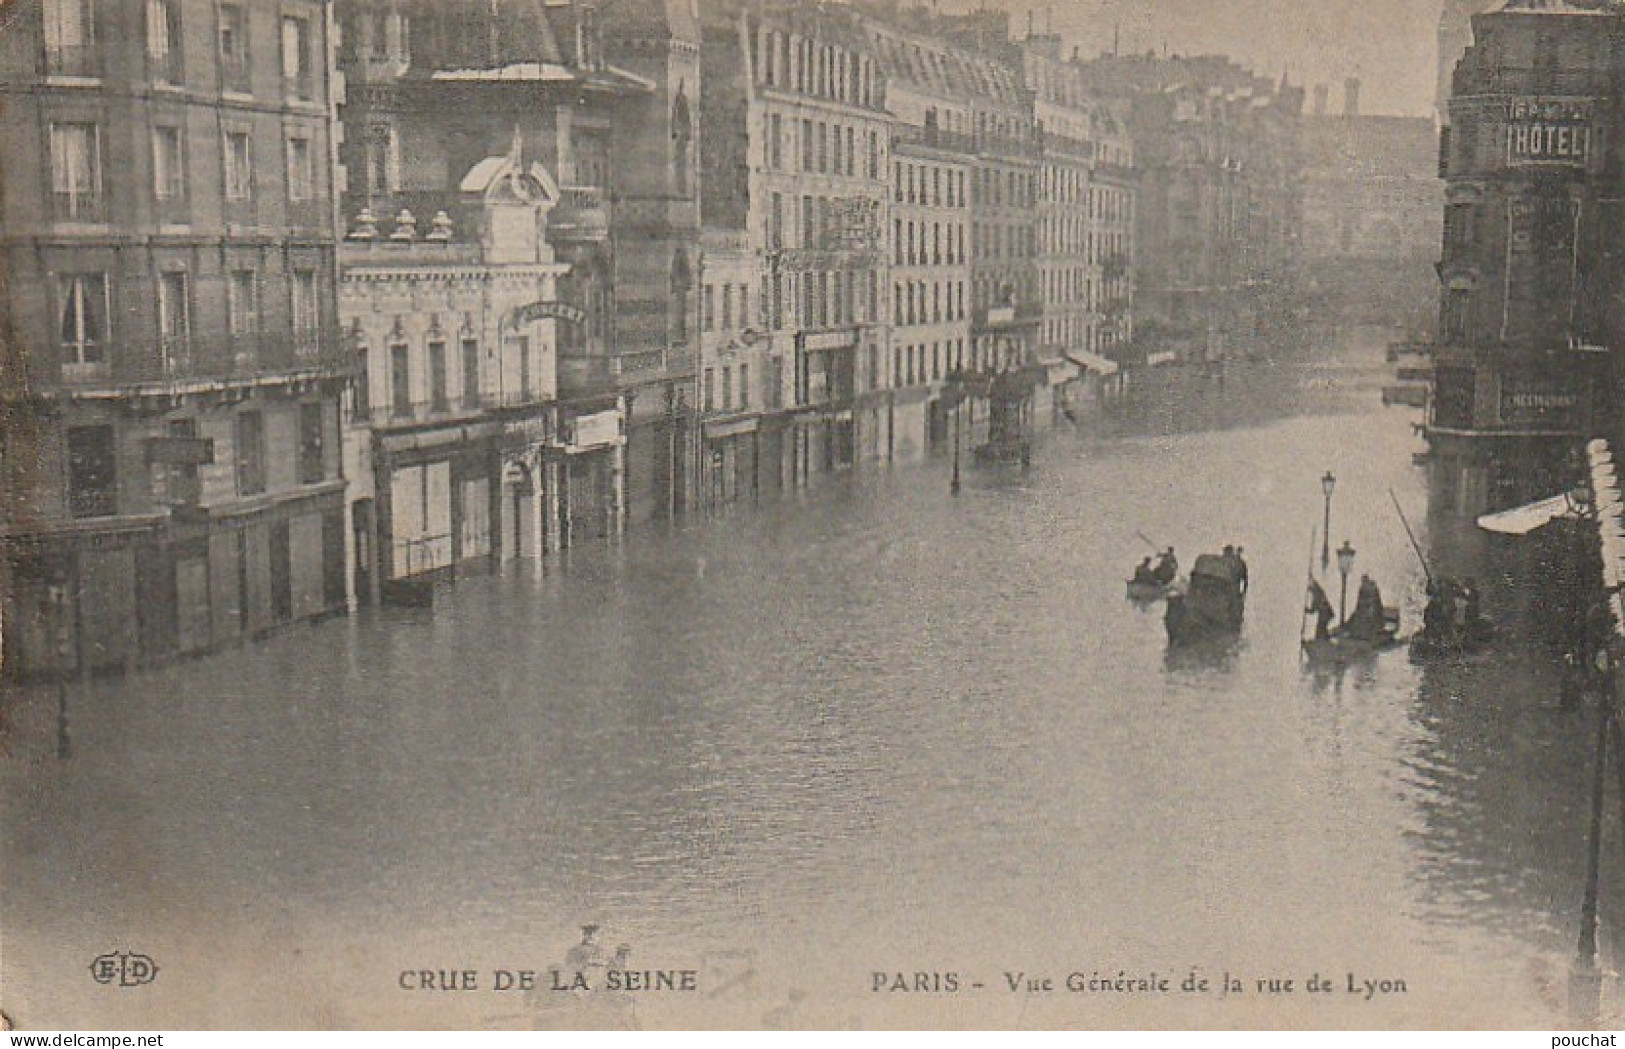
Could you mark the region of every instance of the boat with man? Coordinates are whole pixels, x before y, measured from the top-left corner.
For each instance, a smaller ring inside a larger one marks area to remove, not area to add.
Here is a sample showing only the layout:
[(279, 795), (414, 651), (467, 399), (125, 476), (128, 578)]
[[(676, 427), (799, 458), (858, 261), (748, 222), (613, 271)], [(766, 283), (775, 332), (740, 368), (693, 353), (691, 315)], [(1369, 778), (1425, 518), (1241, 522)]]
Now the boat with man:
[(1247, 567), (1238, 548), (1227, 547), (1224, 554), (1204, 554), (1197, 558), (1186, 581), (1169, 592), (1166, 599), (1165, 626), (1171, 644), (1180, 645), (1236, 635), (1240, 632), (1244, 620), (1247, 585)]

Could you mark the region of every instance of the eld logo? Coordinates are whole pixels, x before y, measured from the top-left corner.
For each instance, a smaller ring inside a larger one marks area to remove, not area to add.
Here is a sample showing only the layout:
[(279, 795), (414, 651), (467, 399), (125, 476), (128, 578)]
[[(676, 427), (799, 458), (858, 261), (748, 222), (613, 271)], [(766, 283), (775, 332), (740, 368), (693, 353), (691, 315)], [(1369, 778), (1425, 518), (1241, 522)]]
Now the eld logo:
[(115, 984), (121, 987), (133, 987), (152, 983), (158, 972), (158, 967), (149, 956), (136, 953), (117, 952), (103, 955), (96, 958), (89, 967), (93, 977), (99, 983), (105, 985)]

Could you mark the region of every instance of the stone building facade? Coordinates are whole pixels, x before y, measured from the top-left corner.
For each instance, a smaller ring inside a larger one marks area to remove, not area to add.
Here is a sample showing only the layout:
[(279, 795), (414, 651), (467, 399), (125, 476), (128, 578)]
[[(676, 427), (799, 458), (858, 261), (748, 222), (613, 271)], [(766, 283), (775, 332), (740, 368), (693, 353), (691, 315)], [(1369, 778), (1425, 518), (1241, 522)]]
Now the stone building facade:
[(16, 676), (109, 670), (208, 650), (344, 607), (344, 512), (340, 466), (339, 407), (348, 361), (336, 314), (330, 7), (316, 0), (275, 4), (192, 0), (43, 0), (14, 12), (0, 41), (0, 138), (39, 147), (12, 151), (0, 172), (5, 283), (0, 334), (0, 414), (5, 417), (0, 576), (8, 673)]

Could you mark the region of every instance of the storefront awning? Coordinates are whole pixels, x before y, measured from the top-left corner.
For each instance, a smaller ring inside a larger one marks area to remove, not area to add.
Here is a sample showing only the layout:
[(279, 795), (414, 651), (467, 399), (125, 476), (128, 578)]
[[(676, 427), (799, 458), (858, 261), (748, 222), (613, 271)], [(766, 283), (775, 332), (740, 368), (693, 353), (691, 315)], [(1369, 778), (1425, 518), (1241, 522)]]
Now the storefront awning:
[(1504, 535), (1525, 536), (1559, 518), (1574, 518), (1580, 516), (1574, 499), (1565, 493), (1502, 512), (1480, 516), (1477, 521), (1478, 526), (1488, 531)]

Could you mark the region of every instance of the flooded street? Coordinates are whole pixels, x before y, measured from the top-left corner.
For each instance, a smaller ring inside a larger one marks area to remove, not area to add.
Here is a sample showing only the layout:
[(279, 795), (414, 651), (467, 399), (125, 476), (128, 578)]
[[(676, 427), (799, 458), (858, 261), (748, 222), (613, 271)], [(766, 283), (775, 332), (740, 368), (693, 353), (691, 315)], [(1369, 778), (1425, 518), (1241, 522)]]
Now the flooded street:
[[(598, 548), (441, 590), (434, 613), (392, 611), (296, 629), (256, 646), (127, 678), (66, 687), (73, 754), (55, 759), (55, 688), (17, 695), (11, 754), (0, 767), (4, 1007), (22, 1026), (504, 1027), (580, 1023), (836, 1026), (1561, 1026), (1582, 894), (1592, 721), (1558, 708), (1556, 661), (1523, 622), (1526, 558), (1431, 517), (1410, 410), (1381, 407), (1382, 350), (1365, 348), (1336, 365), (1240, 364), (1146, 396), (1088, 432), (1048, 433), (1028, 476), (971, 471), (959, 498), (948, 495), (948, 464), (837, 477), (806, 495)], [(1517, 628), (1492, 654), (1423, 668), (1394, 651), (1338, 673), (1309, 671), (1298, 658), (1304, 584), (1325, 470), (1336, 473), (1331, 545), (1347, 538), (1411, 630), (1421, 622), (1422, 576), (1387, 491), (1455, 570), (1480, 574), (1490, 610)], [(1136, 533), (1193, 555), (1240, 542), (1252, 566), (1246, 622), (1239, 644), (1219, 652), (1169, 652), (1159, 606), (1126, 603), (1123, 579), (1148, 549)], [(697, 970), (696, 992), (644, 994), (630, 1004), (493, 990), (492, 970), (557, 967), (587, 921), (602, 923), (604, 947), (631, 946), (631, 969)], [(136, 990), (97, 985), (86, 972), (93, 957), (122, 949), (152, 956), (162, 975)], [(403, 990), (402, 971), (477, 970), (473, 991)], [(876, 974), (953, 974), (959, 990), (875, 991)], [(1054, 992), (1010, 992), (1005, 973), (1054, 980)], [(1090, 990), (1089, 978), (1122, 976), (1153, 989)], [(1245, 988), (1220, 997), (1226, 972)], [(1194, 971), (1207, 991), (1180, 991)]]

